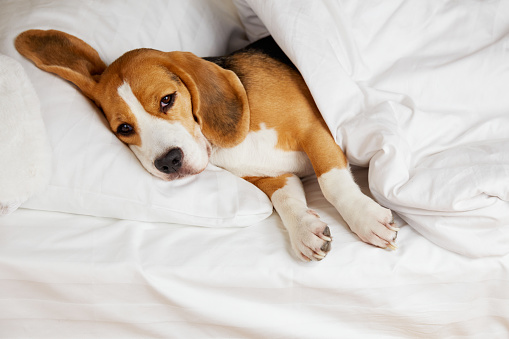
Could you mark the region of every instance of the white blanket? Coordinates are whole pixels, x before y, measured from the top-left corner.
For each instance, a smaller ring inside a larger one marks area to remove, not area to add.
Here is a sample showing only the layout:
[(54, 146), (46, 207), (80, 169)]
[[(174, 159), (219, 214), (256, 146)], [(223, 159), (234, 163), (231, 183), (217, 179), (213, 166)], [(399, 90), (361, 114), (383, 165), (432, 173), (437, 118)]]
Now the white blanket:
[(367, 1), (278, 1), (249, 0), (237, 2), (251, 39), (267, 35), (256, 15), (301, 71), (325, 119), (338, 143), (346, 152), (351, 164), (371, 167), (369, 173), (370, 189), (378, 201), (395, 211), (416, 230), (444, 248), (472, 257), (503, 255), (509, 251), (509, 1), (463, 1), (459, 2), (431, 0)]

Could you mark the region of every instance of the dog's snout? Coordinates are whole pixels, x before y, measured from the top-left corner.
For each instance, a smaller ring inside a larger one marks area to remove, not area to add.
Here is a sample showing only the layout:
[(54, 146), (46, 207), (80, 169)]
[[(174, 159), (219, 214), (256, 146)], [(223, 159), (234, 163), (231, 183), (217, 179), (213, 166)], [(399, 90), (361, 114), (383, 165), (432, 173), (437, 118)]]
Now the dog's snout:
[(157, 169), (161, 172), (166, 174), (175, 173), (182, 167), (183, 153), (180, 148), (173, 148), (164, 155), (159, 158), (155, 160), (154, 164)]

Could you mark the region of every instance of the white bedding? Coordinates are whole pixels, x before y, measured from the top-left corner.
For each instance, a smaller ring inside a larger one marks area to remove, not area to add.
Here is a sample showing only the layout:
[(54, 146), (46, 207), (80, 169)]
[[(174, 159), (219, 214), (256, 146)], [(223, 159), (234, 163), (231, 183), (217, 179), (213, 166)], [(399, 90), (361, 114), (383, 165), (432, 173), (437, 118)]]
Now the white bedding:
[[(128, 150), (111, 135), (95, 108), (68, 83), (39, 70), (17, 54), (11, 42), (19, 31), (30, 28), (58, 28), (80, 35), (100, 50), (100, 55), (109, 63), (127, 48), (176, 46), (204, 56), (236, 47), (245, 40), (233, 4), (222, 0), (153, 0), (148, 7), (135, 0), (42, 0), (33, 2), (0, 0), (0, 52), (22, 62), (40, 97), (42, 112), (54, 153), (52, 189), (10, 215), (0, 218), (0, 338), (43, 338), (357, 338), (361, 339), (408, 338), (509, 338), (509, 272), (507, 200), (507, 102), (507, 61), (501, 60), (497, 72), (484, 72), (499, 64), (491, 61), (508, 55), (508, 1), (291, 1), (238, 1), (249, 38), (267, 35), (266, 25), (301, 70), (338, 142), (345, 148), (353, 164), (370, 165), (370, 169), (355, 169), (357, 180), (367, 192), (367, 177), (377, 198), (400, 213), (411, 226), (397, 216), (399, 250), (385, 251), (365, 244), (352, 234), (334, 208), (325, 200), (314, 177), (304, 179), (309, 204), (329, 225), (334, 239), (331, 252), (324, 261), (304, 264), (293, 257), (288, 237), (276, 213), (264, 220), (271, 207), (252, 187), (236, 188), (234, 179), (214, 168), (195, 181), (174, 184), (181, 194), (170, 198), (191, 212), (186, 218), (179, 206), (173, 214), (153, 215), (150, 189), (165, 195), (160, 183), (151, 180)], [(108, 192), (127, 182), (137, 183), (128, 193), (143, 209), (111, 200), (109, 206), (93, 198), (108, 199)], [(472, 48), (482, 40), (486, 44), (457, 59), (443, 49)], [(435, 81), (441, 73), (475, 77), (476, 82), (466, 87), (462, 77)], [(193, 192), (207, 192), (210, 203), (202, 221), (203, 199), (197, 205)], [(464, 74), (460, 73), (480, 52), (487, 60)], [(484, 144), (472, 141), (488, 131), (491, 137)], [(476, 173), (463, 185), (447, 178), (465, 179), (465, 173)], [(262, 221), (248, 227), (237, 227), (249, 223), (238, 215)], [(112, 154), (121, 176), (111, 173)], [(39, 210), (58, 210), (64, 203), (70, 214)], [(55, 193), (59, 186), (75, 196)], [(250, 3), (264, 24), (248, 9)], [(470, 123), (469, 134), (459, 131)], [(71, 132), (58, 126), (75, 126)], [(229, 194), (223, 201), (214, 197)], [(237, 46), (226, 46), (229, 39)]]
[(406, 225), (399, 232), (400, 248), (396, 251), (385, 251), (360, 242), (346, 227), (335, 210), (321, 195), (315, 178), (309, 178), (304, 185), (312, 207), (329, 223), (334, 240), (332, 251), (323, 262), (304, 264), (292, 257), (288, 237), (276, 215), (248, 228), (205, 228), (88, 217), (21, 209), (0, 220), (0, 338), (304, 338), (359, 338), (363, 339), (404, 338), (506, 338), (509, 334), (509, 272), (506, 258), (486, 258), (473, 260), (439, 248)]
[(329, 127), (353, 164), (370, 167), (370, 188), (377, 200), (394, 210), (419, 232), (444, 248), (473, 257), (509, 254), (509, 79), (509, 1), (466, 1), (462, 2), (406, 0), (383, 2), (347, 1), (276, 1), (248, 0), (240, 2), (246, 26), (252, 29), (251, 37), (263, 36), (264, 32), (256, 14), (301, 71)]
[(444, 248), (473, 257), (508, 254), (509, 247), (509, 1), (482, 1), (400, 0), (379, 2), (369, 1), (291, 1), (238, 0), (251, 39), (267, 34), (257, 16), (301, 71), (329, 127), (353, 164), (370, 167), (370, 188), (377, 200), (394, 210), (419, 232)]

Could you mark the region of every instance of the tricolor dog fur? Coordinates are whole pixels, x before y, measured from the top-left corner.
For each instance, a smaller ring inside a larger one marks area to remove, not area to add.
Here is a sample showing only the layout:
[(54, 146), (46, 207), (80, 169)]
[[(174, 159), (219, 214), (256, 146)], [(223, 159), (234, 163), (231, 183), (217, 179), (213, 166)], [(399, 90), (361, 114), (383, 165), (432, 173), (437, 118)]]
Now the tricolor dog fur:
[(225, 169), (254, 184), (268, 195), (288, 231), (293, 249), (298, 258), (305, 261), (322, 260), (330, 250), (332, 238), (329, 227), (308, 207), (300, 177), (315, 173), (324, 196), (335, 206), (354, 233), (365, 242), (381, 248), (393, 248), (398, 229), (394, 225), (391, 211), (382, 207), (362, 193), (352, 177), (346, 157), (331, 135), (301, 75), (269, 36), (227, 56), (206, 58), (200, 58), (189, 52), (166, 52), (150, 49), (138, 49), (127, 52), (107, 67), (91, 46), (74, 36), (55, 30), (29, 30), (19, 35), (15, 42), (17, 50), (43, 70), (54, 73), (73, 83), (102, 110), (114, 134), (131, 149), (148, 172), (163, 180), (172, 180), (201, 173), (209, 162)]

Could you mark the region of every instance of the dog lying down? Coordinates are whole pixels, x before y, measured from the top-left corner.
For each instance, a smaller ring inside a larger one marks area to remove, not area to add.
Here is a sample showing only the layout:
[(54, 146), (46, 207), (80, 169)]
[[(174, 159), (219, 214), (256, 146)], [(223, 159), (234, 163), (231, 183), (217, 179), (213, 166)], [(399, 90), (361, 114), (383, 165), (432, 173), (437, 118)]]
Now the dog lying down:
[(394, 243), (398, 230), (394, 225), (391, 211), (382, 207), (361, 192), (350, 172), (346, 157), (331, 135), (298, 71), (269, 36), (227, 56), (208, 58), (200, 58), (188, 52), (165, 52), (149, 49), (138, 49), (127, 52), (107, 67), (93, 48), (80, 39), (59, 31), (28, 30), (19, 35), (15, 42), (16, 49), (43, 70), (54, 73), (73, 83), (102, 110), (114, 134), (131, 149), (145, 168), (153, 175), (164, 180), (172, 180), (200, 173), (210, 162), (231, 172), (254, 184), (268, 195), (288, 231), (294, 253), (303, 261), (322, 260), (330, 250), (332, 238), (329, 227), (307, 205), (300, 177), (315, 172), (322, 191), (327, 200), (335, 206), (349, 226), (363, 241), (378, 247), (396, 249)]

